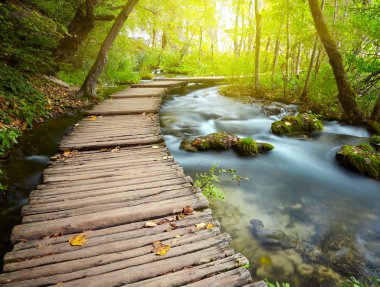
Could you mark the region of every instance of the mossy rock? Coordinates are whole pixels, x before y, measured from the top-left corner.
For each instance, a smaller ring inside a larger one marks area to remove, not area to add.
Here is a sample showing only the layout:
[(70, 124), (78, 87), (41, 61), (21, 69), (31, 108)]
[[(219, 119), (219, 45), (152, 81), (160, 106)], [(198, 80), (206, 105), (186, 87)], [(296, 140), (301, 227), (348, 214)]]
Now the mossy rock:
[(233, 146), (233, 148), (239, 155), (246, 156), (256, 156), (259, 152), (258, 147), (256, 141), (250, 138), (241, 138), (243, 139), (239, 139), (237, 143)]
[(180, 148), (190, 152), (203, 151), (207, 151), (211, 150), (216, 151), (221, 151), (230, 149), (238, 141), (238, 137), (225, 133), (219, 132), (221, 133), (213, 133), (206, 136), (202, 136), (198, 137), (192, 141), (184, 140), (181, 144)]
[(268, 152), (274, 149), (274, 146), (268, 143), (258, 142), (257, 143), (259, 153), (263, 153)]
[(196, 152), (198, 151), (192, 144), (193, 141), (189, 140), (184, 140), (181, 142), (180, 149), (190, 152)]
[(375, 148), (377, 152), (380, 152), (380, 135), (373, 135), (370, 140), (370, 142), (371, 146)]
[(321, 121), (314, 115), (310, 114), (301, 114), (297, 116), (286, 116), (279, 121), (273, 122), (271, 128), (273, 133), (279, 135), (292, 135), (309, 134), (315, 131), (323, 130), (323, 125)]
[(218, 133), (213, 133), (206, 136), (202, 136), (198, 137), (193, 140), (183, 140), (179, 148), (189, 152), (208, 151), (222, 151), (232, 149), (240, 155), (245, 156), (254, 156), (260, 153), (268, 152), (274, 148), (274, 146), (270, 144), (266, 143), (257, 143), (254, 139), (250, 138), (240, 138), (234, 135), (229, 134), (220, 132)]
[(345, 145), (337, 152), (336, 157), (337, 161), (347, 168), (360, 173), (369, 177), (379, 180), (380, 178), (380, 153), (376, 151), (374, 147), (368, 143), (364, 143), (356, 146), (351, 146)]
[(368, 121), (367, 123), (367, 127), (368, 129), (371, 133), (380, 135), (380, 123), (379, 123), (375, 121)]

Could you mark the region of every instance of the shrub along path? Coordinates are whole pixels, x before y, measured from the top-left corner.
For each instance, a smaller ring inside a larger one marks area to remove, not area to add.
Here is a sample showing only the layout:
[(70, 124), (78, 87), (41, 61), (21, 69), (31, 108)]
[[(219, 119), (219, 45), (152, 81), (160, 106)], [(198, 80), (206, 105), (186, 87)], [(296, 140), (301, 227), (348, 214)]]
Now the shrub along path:
[[(159, 105), (165, 90), (157, 88), (157, 81), (150, 84), (144, 84), (144, 88), (130, 88), (116, 94), (90, 111), (89, 116), (77, 124), (70, 135), (66, 136), (60, 144), (61, 155), (51, 161), (43, 176), (45, 180), (30, 194), (30, 202), (22, 209), (23, 223), (15, 227), (12, 234), (14, 249), (5, 256), (4, 273), (0, 275), (0, 286), (44, 286), (57, 284), (64, 286), (267, 286), (261, 282), (253, 285), (250, 274), (245, 267), (248, 263), (246, 258), (240, 254), (235, 254), (229, 245), (230, 236), (219, 231), (219, 223), (212, 218), (207, 199), (192, 184), (191, 178), (185, 176), (182, 169), (169, 153), (159, 133)], [(177, 82), (160, 82), (162, 86), (183, 86)]]

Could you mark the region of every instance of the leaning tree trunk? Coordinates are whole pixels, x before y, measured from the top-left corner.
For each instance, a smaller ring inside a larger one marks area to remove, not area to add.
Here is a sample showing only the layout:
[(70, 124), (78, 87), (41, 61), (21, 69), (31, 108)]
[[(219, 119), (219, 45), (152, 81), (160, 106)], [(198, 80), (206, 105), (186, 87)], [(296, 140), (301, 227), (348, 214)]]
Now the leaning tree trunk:
[(96, 96), (96, 84), (98, 79), (102, 72), (107, 61), (107, 56), (109, 51), (112, 46), (114, 41), (134, 7), (138, 2), (140, 0), (129, 0), (125, 6), (122, 9), (120, 13), (116, 19), (101, 47), (96, 60), (78, 93), (81, 96)]
[(332, 36), (323, 17), (322, 12), (318, 4), (318, 0), (308, 0), (311, 12), (313, 17), (314, 23), (322, 43), (324, 47), (329, 58), (329, 62), (332, 67), (336, 82), (338, 90), (338, 97), (341, 104), (344, 110), (345, 116), (346, 117), (356, 122), (362, 122), (363, 116), (355, 99), (355, 94), (349, 82), (344, 68), (343, 61), (342, 57), (339, 51), (335, 40)]
[(260, 81), (260, 55), (261, 35), (261, 15), (259, 9), (259, 5), (258, 1), (260, 0), (255, 0), (255, 10), (256, 28), (255, 49), (255, 92), (257, 96), (260, 96), (261, 92)]

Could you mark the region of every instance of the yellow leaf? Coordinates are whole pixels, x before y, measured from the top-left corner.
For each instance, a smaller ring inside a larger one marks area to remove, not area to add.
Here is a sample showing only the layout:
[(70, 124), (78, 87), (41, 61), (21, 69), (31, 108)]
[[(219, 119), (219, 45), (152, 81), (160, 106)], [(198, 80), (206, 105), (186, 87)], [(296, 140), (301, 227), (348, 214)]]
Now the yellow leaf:
[(93, 121), (97, 120), (97, 116), (89, 116), (88, 119), (89, 120)]
[(83, 234), (80, 234), (76, 236), (69, 239), (69, 242), (71, 246), (83, 246), (86, 242), (87, 240), (86, 239), (87, 235), (82, 233)]
[(206, 229), (210, 229), (214, 227), (215, 226), (211, 223), (207, 223), (206, 225)]
[(102, 152), (106, 152), (110, 150), (107, 148), (103, 148), (99, 150)]
[(173, 237), (177, 238), (180, 238), (182, 236), (178, 234)]
[(170, 245), (167, 245), (162, 243), (158, 241), (153, 243), (153, 252), (157, 255), (163, 256), (164, 255), (170, 250)]
[(153, 144), (152, 149), (158, 149), (160, 147), (156, 145), (154, 145)]
[(158, 225), (156, 223), (151, 221), (147, 221), (147, 223), (146, 221), (144, 227), (154, 227)]
[(165, 156), (161, 159), (165, 160), (168, 159), (168, 158), (169, 157)]

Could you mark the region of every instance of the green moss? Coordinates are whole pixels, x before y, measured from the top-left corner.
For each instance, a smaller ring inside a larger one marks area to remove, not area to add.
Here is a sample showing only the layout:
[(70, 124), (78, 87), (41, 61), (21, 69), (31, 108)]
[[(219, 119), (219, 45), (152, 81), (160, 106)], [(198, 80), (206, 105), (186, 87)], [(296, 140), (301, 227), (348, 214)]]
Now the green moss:
[(249, 138), (241, 138), (233, 147), (233, 148), (239, 155), (246, 156), (256, 156), (259, 152), (257, 144), (253, 139)]
[(371, 146), (375, 148), (379, 153), (380, 151), (380, 135), (375, 135), (371, 137), (370, 142)]
[(368, 121), (367, 123), (367, 127), (370, 132), (374, 134), (379, 134), (380, 136), (380, 123), (379, 123), (375, 121)]
[(288, 125), (286, 122), (281, 121), (277, 121), (272, 123), (271, 128), (272, 132), (278, 135), (287, 135), (292, 133), (292, 130), (289, 123)]
[(259, 142), (261, 143), (257, 143), (258, 149), (260, 153), (262, 153), (270, 151), (274, 149), (274, 146), (268, 143), (263, 143)]
[(190, 140), (184, 140), (181, 142), (180, 149), (190, 152), (197, 152), (197, 149), (192, 145), (192, 141)]
[(193, 140), (183, 140), (180, 146), (180, 148), (189, 152), (206, 151), (222, 151), (232, 149), (242, 156), (253, 156), (259, 153), (268, 152), (274, 148), (271, 144), (265, 143), (256, 143), (255, 139), (249, 138), (240, 138), (234, 135), (227, 134), (227, 133), (220, 132), (218, 133), (213, 133), (206, 136), (202, 136), (198, 137)]
[(239, 140), (236, 136), (225, 133), (213, 133), (206, 136), (199, 137), (194, 140), (192, 144), (198, 151), (202, 151), (213, 150), (218, 151), (227, 150)]
[(313, 132), (318, 131), (323, 129), (323, 125), (321, 121), (315, 116), (311, 114), (301, 114), (298, 116), (287, 116), (283, 118), (279, 121), (272, 123), (271, 128), (273, 133), (279, 135), (291, 135), (308, 134)]
[(336, 157), (337, 161), (346, 167), (350, 169), (358, 172), (369, 177), (376, 179), (380, 179), (380, 156), (379, 152), (376, 152), (375, 148), (369, 144), (365, 143), (357, 146), (344, 146), (337, 152)]

